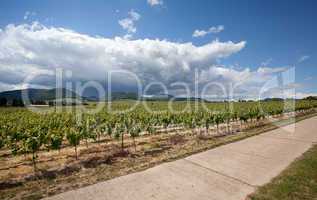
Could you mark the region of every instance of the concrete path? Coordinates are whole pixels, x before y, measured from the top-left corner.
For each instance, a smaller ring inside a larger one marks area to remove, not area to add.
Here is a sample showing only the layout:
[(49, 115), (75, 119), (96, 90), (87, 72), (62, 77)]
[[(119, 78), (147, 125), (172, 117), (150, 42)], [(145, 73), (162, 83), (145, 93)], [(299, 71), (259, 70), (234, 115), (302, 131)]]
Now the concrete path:
[[(195, 199), (200, 200), (242, 200), (259, 186), (269, 182), (272, 178), (276, 176), (294, 160), (311, 147), (313, 143), (317, 142), (317, 116), (303, 121), (256, 136), (234, 143), (226, 145), (176, 161), (160, 165), (144, 171), (124, 176), (76, 190), (60, 194), (49, 198), (53, 200), (64, 199), (88, 200), (93, 199), (116, 200), (191, 200)], [(295, 128), (295, 132), (291, 131)]]

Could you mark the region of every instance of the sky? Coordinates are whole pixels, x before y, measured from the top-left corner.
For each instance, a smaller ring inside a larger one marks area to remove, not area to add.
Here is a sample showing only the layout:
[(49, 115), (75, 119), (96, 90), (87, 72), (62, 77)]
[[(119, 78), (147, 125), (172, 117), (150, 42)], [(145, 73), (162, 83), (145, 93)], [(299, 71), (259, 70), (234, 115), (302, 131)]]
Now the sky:
[[(56, 68), (71, 71), (73, 75), (69, 79), (73, 82), (97, 81), (104, 86), (108, 80), (105, 73), (115, 70), (124, 70), (134, 73), (141, 80), (143, 89), (152, 86), (148, 91), (159, 92), (154, 83), (160, 82), (165, 85), (170, 93), (177, 95), (185, 95), (182, 86), (173, 86), (173, 83), (188, 83), (192, 95), (195, 88), (195, 74), (197, 74), (199, 92), (207, 91), (208, 95), (219, 95), (223, 86), (228, 94), (233, 84), (235, 98), (252, 98), (261, 96), (274, 97), (283, 95), (287, 97), (295, 95), (299, 98), (311, 95), (317, 95), (317, 43), (315, 37), (317, 33), (317, 27), (314, 21), (317, 17), (317, 2), (313, 0), (294, 1), (284, 0), (277, 1), (269, 0), (212, 0), (127, 0), (63, 1), (59, 0), (49, 1), (32, 0), (28, 1), (4, 0), (0, 2), (0, 91), (18, 89), (28, 87), (54, 87), (55, 78), (51, 73), (56, 73)], [(118, 90), (129, 90), (134, 87), (135, 81), (124, 75), (113, 75), (114, 87)], [(35, 74), (45, 74), (28, 81), (28, 77)], [(204, 90), (210, 82), (211, 86)]]

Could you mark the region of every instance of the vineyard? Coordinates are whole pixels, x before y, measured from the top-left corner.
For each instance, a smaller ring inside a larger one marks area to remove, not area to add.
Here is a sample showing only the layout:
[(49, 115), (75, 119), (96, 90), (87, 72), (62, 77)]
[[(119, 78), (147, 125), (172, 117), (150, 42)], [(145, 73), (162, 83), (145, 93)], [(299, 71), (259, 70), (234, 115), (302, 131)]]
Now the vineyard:
[[(0, 108), (0, 190), (8, 190), (20, 186), (29, 181), (37, 181), (48, 177), (54, 179), (60, 175), (67, 176), (86, 168), (94, 169), (101, 165), (111, 165), (117, 170), (118, 174), (105, 177), (120, 175), (124, 164), (128, 163), (129, 166), (143, 168), (136, 163), (142, 163), (157, 162), (156, 155), (163, 155), (164, 159), (169, 159), (177, 156), (179, 152), (206, 148), (210, 145), (229, 137), (233, 138), (242, 135), (247, 130), (297, 115), (304, 115), (310, 113), (314, 113), (317, 106), (317, 101), (299, 100), (295, 102), (289, 101), (237, 102), (208, 103), (194, 102), (188, 104), (184, 102), (173, 103), (173, 113), (167, 102), (161, 101), (146, 102), (149, 109), (145, 109), (142, 104), (128, 112), (111, 112), (106, 108), (95, 114), (83, 113), (72, 108), (65, 108), (60, 112), (53, 110), (46, 110), (41, 113), (31, 111), (25, 108)], [(126, 101), (116, 101), (112, 103), (112, 111), (121, 111), (130, 108), (134, 102)], [(89, 105), (87, 109), (95, 107), (95, 105)], [(85, 184), (99, 181), (97, 179)]]

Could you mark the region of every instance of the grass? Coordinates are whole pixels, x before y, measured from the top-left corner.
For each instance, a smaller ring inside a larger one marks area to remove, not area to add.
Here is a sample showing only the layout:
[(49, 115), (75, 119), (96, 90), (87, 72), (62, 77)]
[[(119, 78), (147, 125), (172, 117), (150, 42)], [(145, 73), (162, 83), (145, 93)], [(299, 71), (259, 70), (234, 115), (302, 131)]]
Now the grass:
[(258, 190), (247, 199), (252, 200), (317, 200), (317, 144), (310, 149), (310, 150), (303, 154), (300, 158), (295, 161), (285, 170), (277, 177), (272, 180), (272, 182), (257, 189)]

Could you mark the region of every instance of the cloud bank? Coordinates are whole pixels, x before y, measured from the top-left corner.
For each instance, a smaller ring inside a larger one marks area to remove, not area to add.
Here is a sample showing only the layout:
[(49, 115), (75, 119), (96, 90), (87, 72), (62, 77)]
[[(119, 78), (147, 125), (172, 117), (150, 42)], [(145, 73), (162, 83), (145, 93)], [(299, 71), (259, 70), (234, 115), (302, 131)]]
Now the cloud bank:
[[(30, 86), (54, 87), (54, 70), (59, 68), (72, 71), (72, 80), (87, 81), (91, 80), (104, 82), (106, 78), (106, 73), (115, 70), (125, 70), (136, 74), (143, 84), (147, 84), (153, 81), (158, 81), (169, 86), (176, 82), (183, 82), (194, 88), (194, 77), (197, 72), (199, 86), (203, 86), (211, 82), (217, 82), (222, 84), (226, 87), (230, 85), (239, 85), (236, 89), (237, 94), (241, 96), (258, 96), (259, 88), (278, 73), (283, 72), (286, 68), (277, 68), (261, 67), (254, 71), (247, 68), (240, 70), (217, 65), (218, 61), (242, 50), (246, 45), (245, 41), (236, 42), (229, 41), (223, 42), (216, 40), (200, 46), (189, 43), (180, 43), (156, 39), (143, 39), (129, 40), (119, 37), (112, 38), (94, 37), (67, 29), (55, 27), (47, 27), (37, 22), (31, 24), (9, 25), (0, 31), (0, 72), (1, 76), (0, 91)], [(28, 84), (24, 82), (28, 75), (42, 73), (49, 74), (39, 78)], [(120, 77), (114, 81), (129, 87), (130, 79)], [(217, 89), (211, 87), (207, 94), (217, 94)], [(171, 87), (171, 92), (177, 93), (177, 89)], [(131, 13), (131, 17), (138, 18), (138, 16)]]

